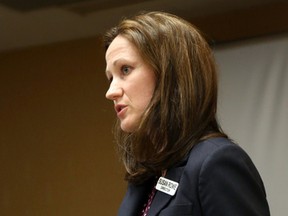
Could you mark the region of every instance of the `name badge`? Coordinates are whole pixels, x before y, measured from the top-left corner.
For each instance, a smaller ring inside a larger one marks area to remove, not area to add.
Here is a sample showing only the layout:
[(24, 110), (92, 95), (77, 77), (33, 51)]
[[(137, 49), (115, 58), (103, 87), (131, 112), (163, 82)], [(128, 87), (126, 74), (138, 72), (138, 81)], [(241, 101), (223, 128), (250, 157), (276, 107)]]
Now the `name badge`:
[(160, 177), (158, 180), (156, 187), (157, 190), (163, 192), (172, 196), (174, 196), (177, 190), (179, 183), (176, 182), (163, 177)]

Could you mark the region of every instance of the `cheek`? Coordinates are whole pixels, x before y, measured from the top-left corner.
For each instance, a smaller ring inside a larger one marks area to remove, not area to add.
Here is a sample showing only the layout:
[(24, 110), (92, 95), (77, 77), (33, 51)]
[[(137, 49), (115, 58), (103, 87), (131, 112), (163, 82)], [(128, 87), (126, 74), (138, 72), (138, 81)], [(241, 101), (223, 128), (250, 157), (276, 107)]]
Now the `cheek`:
[(132, 103), (135, 109), (142, 112), (146, 109), (150, 102), (154, 92), (154, 87), (147, 85), (140, 83), (142, 84), (136, 85), (130, 89), (130, 95), (127, 95)]
[(143, 89), (139, 93), (139, 95), (141, 95), (139, 98), (139, 105), (141, 105), (142, 110), (145, 110), (149, 104), (153, 96), (154, 91), (154, 87), (153, 86), (145, 85)]
[(149, 104), (153, 96), (155, 88), (155, 82), (156, 82), (153, 71), (148, 69), (149, 68), (140, 68), (143, 69), (136, 72), (138, 72), (133, 78), (133, 82), (130, 82), (131, 85), (129, 87), (130, 99), (136, 109), (142, 112), (144, 112), (147, 107)]

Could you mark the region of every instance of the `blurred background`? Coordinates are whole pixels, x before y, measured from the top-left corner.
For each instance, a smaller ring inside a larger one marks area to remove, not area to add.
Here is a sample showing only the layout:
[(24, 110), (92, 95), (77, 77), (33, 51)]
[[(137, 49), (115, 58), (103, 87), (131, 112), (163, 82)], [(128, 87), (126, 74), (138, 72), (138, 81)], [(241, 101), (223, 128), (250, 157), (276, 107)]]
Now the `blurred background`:
[(126, 184), (123, 179), (123, 168), (116, 155), (112, 132), (115, 116), (112, 104), (104, 98), (108, 85), (104, 73), (105, 68), (104, 51), (100, 36), (109, 28), (117, 24), (120, 19), (143, 10), (159, 10), (173, 13), (186, 19), (197, 26), (203, 33), (211, 45), (217, 61), (220, 75), (219, 106), (219, 119), (225, 131), (248, 152), (263, 178), (272, 215), (276, 216), (285, 215), (288, 210), (288, 203), (286, 198), (288, 177), (288, 143), (286, 136), (288, 127), (288, 1), (281, 0), (147, 0), (41, 0), (0, 0), (0, 216), (73, 216), (94, 215), (109, 216), (115, 215), (126, 189)]

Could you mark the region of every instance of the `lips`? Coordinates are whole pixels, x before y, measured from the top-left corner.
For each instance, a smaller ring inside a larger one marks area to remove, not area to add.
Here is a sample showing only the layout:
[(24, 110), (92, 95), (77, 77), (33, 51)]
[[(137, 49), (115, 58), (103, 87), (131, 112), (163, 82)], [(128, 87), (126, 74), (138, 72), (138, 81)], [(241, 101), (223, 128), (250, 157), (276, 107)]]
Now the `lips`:
[(118, 104), (119, 105), (115, 105), (115, 110), (117, 114), (118, 117), (121, 117), (126, 109), (124, 108), (128, 107), (126, 105)]

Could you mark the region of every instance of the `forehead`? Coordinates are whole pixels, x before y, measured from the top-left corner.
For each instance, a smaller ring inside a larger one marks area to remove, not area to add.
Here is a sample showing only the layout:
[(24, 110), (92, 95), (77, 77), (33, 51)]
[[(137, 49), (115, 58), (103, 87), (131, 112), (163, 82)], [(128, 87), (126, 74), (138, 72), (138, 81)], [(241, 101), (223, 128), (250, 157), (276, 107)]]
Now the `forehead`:
[(135, 46), (126, 38), (120, 35), (118, 35), (111, 43), (106, 52), (105, 58), (106, 56), (106, 61), (110, 60), (108, 59), (113, 59), (121, 55), (137, 55), (138, 53), (138, 52)]

